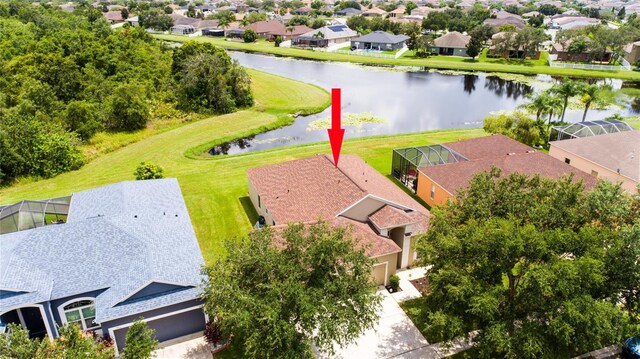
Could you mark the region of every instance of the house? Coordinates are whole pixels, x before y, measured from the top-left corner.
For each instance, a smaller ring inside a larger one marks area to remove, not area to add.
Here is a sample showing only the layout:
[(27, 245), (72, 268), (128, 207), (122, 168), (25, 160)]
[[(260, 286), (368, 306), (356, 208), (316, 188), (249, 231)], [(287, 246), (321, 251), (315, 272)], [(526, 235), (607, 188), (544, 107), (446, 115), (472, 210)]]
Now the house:
[(362, 16), (367, 17), (383, 17), (387, 15), (387, 12), (383, 10), (378, 7), (373, 7), (370, 9), (365, 10), (362, 14)]
[(404, 6), (399, 6), (399, 7), (389, 12), (388, 15), (389, 18), (393, 18), (398, 19), (403, 17), (406, 9)]
[(170, 28), (170, 30), (172, 34), (183, 35), (187, 35), (192, 34), (196, 31), (194, 27), (190, 25), (176, 25)]
[(117, 10), (119, 11), (110, 11), (103, 13), (103, 15), (109, 23), (113, 24), (122, 22), (125, 20), (122, 15), (121, 11)]
[(54, 202), (70, 203), (65, 206), (57, 204), (56, 216), (66, 214), (66, 222), (56, 219), (55, 224), (45, 225), (46, 214), (53, 210), (45, 206), (21, 206), (15, 211), (6, 210), (12, 206), (0, 208), (2, 223), (24, 216), (38, 219), (34, 225), (15, 229), (25, 229), (0, 235), (0, 322), (5, 323), (17, 323), (29, 330), (31, 336), (55, 338), (58, 334), (57, 326), (76, 322), (82, 329), (112, 337), (117, 351), (123, 348), (126, 332), (135, 319), (142, 317), (154, 331), (158, 341), (163, 342), (203, 331), (206, 323), (198, 288), (204, 278), (200, 273), (204, 261), (176, 178), (158, 180), (127, 181), (75, 193), (64, 202), (54, 198)]
[(354, 49), (373, 50), (382, 51), (391, 51), (398, 50), (404, 47), (406, 41), (410, 38), (405, 35), (396, 35), (381, 31), (375, 31), (351, 40), (351, 48)]
[(522, 17), (527, 19), (530, 18), (535, 17), (541, 15), (541, 13), (537, 11), (532, 11), (525, 13), (521, 15)]
[(128, 23), (132, 26), (137, 27), (139, 26), (139, 16), (134, 16), (132, 17), (127, 19), (124, 21)]
[(425, 231), (428, 225), (429, 211), (357, 156), (343, 154), (336, 168), (328, 155), (319, 155), (248, 170), (249, 196), (256, 210), (266, 224), (277, 229), (294, 222), (312, 223), (323, 219), (336, 226), (347, 227), (351, 229), (354, 236), (365, 245), (365, 253), (376, 260), (372, 275), (377, 284), (386, 285), (389, 277), (399, 269), (411, 265), (416, 258), (415, 246), (416, 235)]
[[(512, 32), (500, 32), (493, 35), (491, 39), (492, 44), (489, 48), (488, 55), (491, 57), (516, 58), (521, 58), (526, 56), (524, 49), (522, 46), (515, 47), (515, 40), (518, 33)], [(507, 48), (505, 47), (499, 50), (496, 45), (498, 42), (502, 42), (506, 41), (512, 45)], [(536, 51), (536, 53), (530, 58), (535, 59), (539, 59), (540, 55), (540, 51)]]
[(355, 38), (358, 37), (358, 33), (345, 25), (331, 25), (316, 29), (308, 32), (299, 36), (292, 41), (292, 46), (309, 47), (327, 47), (339, 44), (346, 43)]
[(509, 13), (505, 11), (500, 11), (495, 14), (495, 16), (484, 20), (483, 24), (498, 28), (505, 25), (515, 25), (516, 29), (521, 30), (525, 28), (525, 22), (522, 17), (518, 15)]
[(551, 17), (551, 21), (548, 28), (555, 29), (560, 29), (565, 30), (583, 27), (587, 26), (591, 26), (600, 24), (600, 21), (598, 19), (586, 17), (581, 15), (555, 15)]
[(294, 15), (306, 15), (310, 14), (313, 9), (311, 7), (305, 6), (294, 10), (291, 10), (290, 13)]
[(466, 52), (466, 48), (470, 40), (470, 36), (461, 33), (456, 31), (452, 31), (435, 39), (434, 44), (435, 46), (431, 48), (432, 52), (440, 55), (459, 56), (468, 56)]
[(362, 12), (361, 10), (360, 10), (348, 7), (349, 8), (343, 8), (345, 9), (335, 11), (334, 14), (336, 16), (345, 16), (343, 17), (357, 16), (363, 13)]
[(640, 180), (640, 130), (625, 131), (609, 133), (600, 135), (550, 142), (549, 155), (572, 166), (577, 169), (591, 174), (596, 177), (605, 178), (614, 183), (622, 182), (622, 186), (627, 192), (635, 193)]
[(504, 175), (516, 172), (532, 176), (538, 174), (546, 178), (559, 178), (563, 176), (573, 174), (575, 180), (583, 180), (587, 186), (593, 186), (596, 181), (595, 177), (576, 169), (561, 161), (502, 135), (492, 135), (490, 136), (442, 144), (438, 145), (394, 150), (392, 166), (392, 175), (415, 193), (430, 206), (443, 205), (450, 201), (455, 199), (461, 189), (465, 189), (476, 174), (491, 170), (492, 166), (501, 169)]
[(268, 20), (266, 21), (258, 21), (254, 23), (247, 25), (244, 29), (252, 29), (257, 33), (259, 37), (263, 38), (268, 39), (275, 37), (274, 33), (285, 33), (286, 29), (285, 25), (280, 22), (276, 20)]
[(276, 36), (280, 36), (284, 41), (294, 39), (300, 36), (314, 30), (306, 25), (294, 25), (296, 26), (286, 28), (282, 30), (275, 31), (271, 33), (271, 39), (275, 39)]
[[(560, 61), (589, 62), (594, 61), (609, 62), (612, 52), (608, 49), (602, 54), (600, 58), (594, 59), (592, 54), (590, 52), (588, 44), (591, 40), (587, 37), (586, 38), (570, 39), (561, 44), (557, 42), (553, 44), (550, 53), (555, 56), (555, 60)], [(573, 50), (571, 45), (576, 41), (581, 41), (585, 44), (580, 47), (574, 47)]]
[(188, 17), (177, 14), (172, 13), (172, 14), (167, 15), (172, 18), (175, 26), (183, 25), (187, 25), (194, 26), (198, 21), (199, 23), (200, 19)]
[(630, 43), (624, 46), (623, 50), (625, 54), (624, 59), (633, 65), (634, 64), (638, 61), (640, 60), (640, 41), (635, 41), (637, 42)]

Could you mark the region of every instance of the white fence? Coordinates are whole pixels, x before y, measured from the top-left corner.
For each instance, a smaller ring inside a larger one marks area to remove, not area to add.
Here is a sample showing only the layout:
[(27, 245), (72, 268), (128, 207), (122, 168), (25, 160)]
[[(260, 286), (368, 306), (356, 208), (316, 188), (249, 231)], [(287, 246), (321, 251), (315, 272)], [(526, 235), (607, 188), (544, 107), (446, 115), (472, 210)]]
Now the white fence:
[(599, 70), (616, 71), (631, 70), (631, 65), (625, 60), (619, 57), (619, 60), (622, 65), (618, 66), (614, 65), (585, 64), (575, 63), (559, 63), (554, 61), (557, 55), (549, 55), (548, 62), (550, 67), (563, 68), (587, 69), (590, 70)]
[(374, 52), (358, 51), (357, 51), (336, 50), (331, 52), (336, 53), (352, 55), (365, 56), (371, 57), (384, 58), (394, 59), (395, 55), (386, 54)]

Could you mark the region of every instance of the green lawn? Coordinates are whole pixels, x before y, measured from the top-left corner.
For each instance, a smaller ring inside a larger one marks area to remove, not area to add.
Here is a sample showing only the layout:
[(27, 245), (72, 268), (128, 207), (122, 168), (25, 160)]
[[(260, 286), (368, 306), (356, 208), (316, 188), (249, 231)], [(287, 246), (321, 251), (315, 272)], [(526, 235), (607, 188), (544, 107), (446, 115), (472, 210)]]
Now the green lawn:
[[(254, 167), (322, 153), (331, 153), (328, 142), (272, 150), (233, 156), (212, 157), (198, 156), (194, 148), (202, 148), (201, 144), (214, 142), (218, 139), (231, 138), (283, 121), (282, 114), (317, 110), (328, 106), (329, 94), (320, 88), (280, 77), (251, 70), (254, 91), (257, 103), (254, 108), (198, 121), (145, 138), (109, 153), (99, 156), (79, 170), (63, 174), (51, 179), (34, 182), (24, 181), (7, 188), (0, 189), (0, 203), (6, 204), (25, 199), (41, 199), (68, 194), (102, 185), (124, 180), (132, 180), (135, 167), (142, 161), (154, 161), (163, 167), (167, 177), (176, 177), (179, 181), (205, 259), (208, 263), (223, 252), (222, 242), (226, 238), (245, 235), (252, 225), (254, 213), (247, 197), (247, 186), (246, 169)], [(356, 153), (385, 175), (390, 173), (391, 149), (405, 146), (452, 141), (483, 135), (482, 129), (468, 129), (357, 139), (346, 141), (342, 153)]]
[(198, 37), (190, 38), (186, 36), (155, 34), (156, 38), (172, 41), (182, 42), (190, 40), (209, 42), (230, 49), (235, 49), (317, 60), (336, 61), (371, 64), (413, 66), (457, 70), (516, 73), (528, 75), (539, 74), (545, 74), (563, 76), (586, 77), (598, 77), (617, 78), (629, 80), (640, 80), (640, 72), (630, 71), (610, 71), (555, 68), (549, 67), (546, 61), (548, 54), (544, 52), (539, 60), (529, 60), (522, 63), (518, 60), (492, 59), (481, 56), (476, 62), (468, 58), (444, 56), (434, 56), (426, 59), (416, 58), (411, 51), (397, 59), (391, 58), (382, 58), (316, 51), (292, 48), (275, 47), (274, 43), (261, 40), (254, 43), (230, 42), (222, 38), (204, 37)]

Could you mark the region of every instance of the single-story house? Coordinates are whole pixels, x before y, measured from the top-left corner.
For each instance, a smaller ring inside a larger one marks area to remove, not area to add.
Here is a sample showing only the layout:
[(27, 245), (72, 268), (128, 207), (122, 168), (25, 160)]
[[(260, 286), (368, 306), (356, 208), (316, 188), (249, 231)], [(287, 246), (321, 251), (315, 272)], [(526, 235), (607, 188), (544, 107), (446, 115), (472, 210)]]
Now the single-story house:
[[(581, 52), (571, 51), (571, 45), (576, 39), (570, 39), (563, 43), (559, 43), (557, 42), (552, 45), (550, 53), (555, 56), (557, 61), (563, 61), (586, 62), (596, 61), (609, 62), (612, 53), (609, 49), (605, 51), (601, 58), (593, 58), (593, 55), (589, 52), (588, 45)], [(584, 37), (584, 41), (587, 45), (591, 41), (588, 37)]]
[(579, 138), (550, 142), (549, 155), (582, 171), (590, 173), (594, 176), (605, 178), (614, 183), (621, 182), (624, 189), (631, 193), (636, 193), (636, 187), (640, 182), (640, 157), (639, 153), (640, 143), (640, 131), (632, 130)]
[(417, 257), (415, 252), (416, 236), (428, 229), (429, 211), (398, 187), (357, 156), (343, 154), (336, 168), (330, 156), (320, 155), (247, 170), (250, 199), (264, 223), (277, 229), (290, 223), (313, 223), (323, 219), (336, 226), (351, 228), (353, 235), (365, 245), (365, 253), (378, 261), (373, 269), (372, 276), (377, 284), (386, 285), (390, 276), (398, 269), (410, 266)]
[(187, 35), (192, 34), (196, 31), (194, 27), (190, 25), (176, 25), (170, 28), (172, 34), (183, 35)]
[(174, 13), (167, 15), (172, 18), (174, 22), (174, 26), (183, 25), (188, 25), (193, 26), (200, 21), (200, 19), (188, 17)]
[(280, 22), (276, 20), (269, 20), (265, 21), (259, 21), (250, 24), (245, 27), (245, 29), (251, 29), (255, 31), (260, 38), (270, 39), (274, 37), (273, 33), (285, 33), (286, 29), (285, 25)]
[[(516, 50), (515, 46), (511, 46), (507, 49), (503, 51), (497, 50), (495, 43), (502, 41), (508, 41), (513, 44), (518, 33), (512, 32), (500, 32), (493, 35), (491, 39), (492, 44), (489, 48), (488, 55), (491, 57), (516, 58), (521, 58), (526, 55), (524, 50), (522, 46), (519, 46)], [(536, 51), (536, 53), (530, 58), (535, 59), (539, 59), (540, 55), (540, 51)]]
[[(135, 319), (142, 317), (155, 332), (156, 340), (164, 342), (204, 331), (206, 317), (203, 311), (198, 288), (204, 278), (200, 273), (204, 262), (177, 179), (169, 178), (155, 180), (127, 181), (74, 193), (67, 202), (66, 224), (62, 219), (48, 225), (44, 223), (46, 208), (39, 213), (43, 221), (37, 225), (0, 235), (0, 323), (17, 323), (30, 331), (30, 336), (55, 338), (59, 335), (57, 327), (66, 324), (77, 324), (84, 330), (112, 338), (117, 351), (122, 350), (127, 331)], [(33, 208), (21, 208), (17, 213), (6, 213), (13, 218), (32, 215)]]
[(341, 10), (338, 10), (334, 12), (334, 15), (339, 16), (346, 16), (344, 17), (356, 16), (362, 14), (362, 12), (361, 10), (348, 7)]
[(203, 36), (218, 37), (224, 37), (225, 35), (225, 33), (223, 29), (207, 28), (203, 29), (202, 30), (202, 34)]
[(470, 40), (470, 36), (461, 33), (456, 31), (452, 31), (435, 39), (434, 42), (434, 46), (431, 50), (432, 52), (440, 55), (459, 56), (468, 56), (466, 52), (466, 48)]
[(521, 15), (523, 18), (531, 18), (536, 16), (541, 15), (541, 13), (537, 11), (531, 11), (526, 13), (525, 13)]
[(565, 30), (583, 27), (587, 26), (591, 26), (600, 24), (600, 21), (598, 19), (586, 17), (581, 15), (555, 15), (551, 17), (551, 21), (548, 28), (557, 29), (561, 29)]
[(120, 23), (124, 21), (125, 20), (122, 15), (122, 13), (119, 9), (118, 11), (110, 11), (103, 13), (103, 15), (109, 23), (113, 24), (116, 23)]
[(521, 143), (502, 135), (492, 135), (485, 137), (430, 146), (395, 150), (392, 165), (392, 175), (413, 191), (430, 206), (443, 205), (450, 201), (455, 199), (461, 189), (465, 189), (476, 174), (491, 170), (492, 166), (501, 169), (504, 175), (516, 172), (532, 176), (537, 174), (547, 178), (559, 178), (563, 176), (573, 174), (575, 180), (583, 180), (589, 188), (597, 182), (595, 177)]
[(406, 41), (410, 38), (405, 35), (396, 35), (381, 31), (375, 31), (351, 40), (351, 48), (354, 49), (373, 50), (382, 51), (389, 51), (398, 50), (404, 47)]
[(271, 33), (271, 39), (275, 39), (276, 36), (280, 36), (284, 40), (291, 40), (296, 38), (313, 30), (313, 29), (305, 25), (294, 25), (296, 26), (286, 28), (282, 30), (275, 31)]
[(513, 25), (519, 30), (525, 29), (525, 22), (521, 16), (514, 14), (509, 13), (505, 11), (500, 11), (495, 14), (495, 16), (484, 20), (483, 24), (492, 26), (498, 28), (505, 25)]
[(293, 46), (308, 47), (326, 47), (343, 43), (347, 43), (354, 38), (358, 37), (358, 33), (345, 25), (331, 25), (313, 30), (299, 36), (291, 41)]
[(367, 17), (383, 17), (387, 15), (387, 13), (385, 10), (381, 9), (378, 7), (373, 7), (370, 9), (365, 10), (362, 14), (362, 16)]
[(135, 27), (139, 26), (139, 16), (134, 16), (125, 20), (125, 22), (129, 23), (130, 25)]
[(389, 18), (401, 18), (404, 16), (406, 8), (404, 7), (406, 6), (399, 6), (399, 7), (389, 12), (388, 15)]
[(625, 54), (624, 59), (630, 63), (632, 65), (637, 62), (640, 58), (640, 41), (635, 41), (637, 42), (630, 43), (624, 46), (623, 50), (624, 50)]
[(313, 10), (311, 7), (306, 6), (296, 9), (290, 11), (291, 14), (296, 15), (308, 15)]

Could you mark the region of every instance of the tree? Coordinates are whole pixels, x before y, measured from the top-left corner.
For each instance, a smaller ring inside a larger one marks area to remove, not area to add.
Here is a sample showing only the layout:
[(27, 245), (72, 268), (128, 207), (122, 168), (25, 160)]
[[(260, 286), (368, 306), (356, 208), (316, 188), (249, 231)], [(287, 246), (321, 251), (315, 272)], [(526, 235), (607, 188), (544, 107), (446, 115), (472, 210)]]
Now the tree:
[(530, 118), (526, 113), (519, 111), (505, 112), (495, 115), (490, 115), (485, 118), (483, 127), (486, 132), (503, 134), (529, 146), (535, 146), (540, 144), (547, 138), (546, 134), (542, 131), (540, 124)]
[(111, 359), (115, 357), (114, 348), (100, 338), (96, 338), (93, 333), (83, 332), (77, 324), (72, 325), (65, 325), (58, 328), (59, 336), (52, 342), (48, 340), (43, 340), (35, 358), (40, 359)]
[(553, 85), (551, 89), (551, 92), (556, 94), (562, 98), (563, 98), (564, 102), (562, 109), (561, 117), (560, 121), (564, 123), (564, 118), (569, 98), (578, 95), (582, 86), (582, 83), (572, 80), (565, 80), (560, 83)]
[(166, 31), (170, 29), (174, 24), (173, 19), (162, 10), (157, 8), (153, 8), (149, 10), (144, 12), (139, 15), (139, 23), (141, 27), (145, 28), (154, 29), (160, 31)]
[(608, 91), (611, 91), (611, 85), (604, 85), (590, 84), (582, 87), (581, 95), (582, 94), (580, 101), (585, 105), (584, 114), (583, 112), (582, 122), (584, 122), (586, 118), (587, 112), (593, 102), (597, 103), (602, 101), (606, 96)]
[(128, 83), (124, 83), (117, 87), (111, 96), (107, 99), (108, 119), (108, 128), (113, 130), (130, 131), (138, 130), (146, 127), (146, 124), (149, 118), (150, 107), (147, 101), (145, 91), (141, 85)]
[(421, 29), (419, 25), (414, 22), (409, 22), (401, 25), (401, 33), (409, 37), (406, 42), (406, 44), (409, 50), (415, 50), (416, 41), (421, 34)]
[(128, 19), (129, 15), (129, 12), (127, 8), (122, 8), (121, 11), (121, 15), (123, 19)]
[(155, 330), (148, 327), (147, 323), (140, 318), (134, 321), (132, 326), (128, 330), (125, 339), (125, 345), (122, 352), (122, 359), (146, 359), (151, 358), (151, 355), (158, 342), (155, 338)]
[(254, 30), (250, 29), (245, 29), (245, 30), (242, 35), (243, 41), (246, 43), (251, 43), (256, 41), (258, 37), (257, 33)]
[(141, 162), (136, 169), (134, 174), (137, 180), (160, 179), (164, 177), (162, 167), (153, 162)]
[(554, 5), (548, 4), (542, 4), (538, 9), (539, 12), (544, 15), (548, 16), (552, 16), (561, 13), (562, 11)]
[(410, 1), (408, 1), (405, 6), (405, 14), (410, 15), (413, 9), (417, 8), (417, 6), (414, 2)]
[(424, 35), (418, 37), (415, 43), (414, 50), (417, 57), (423, 58), (429, 56), (431, 50), (434, 45), (434, 41), (431, 37)]
[(484, 46), (483, 34), (479, 31), (472, 31), (470, 40), (466, 47), (466, 51), (467, 55), (472, 57), (473, 60), (481, 53)]
[(518, 34), (515, 32), (503, 32), (492, 39), (492, 43), (494, 47), (495, 54), (509, 59), (511, 51), (515, 48), (517, 48), (516, 38)]
[(312, 345), (324, 352), (333, 354), (333, 344), (344, 345), (352, 341), (376, 323), (380, 297), (375, 294), (375, 286), (371, 279), (371, 267), (374, 261), (366, 256), (358, 241), (351, 238), (350, 230), (321, 222), (312, 225), (292, 224), (278, 232), (270, 228), (251, 232), (249, 238), (226, 241), (226, 257), (219, 259), (203, 271), (210, 278), (205, 285), (202, 296), (205, 310), (211, 317), (222, 318), (222, 332), (233, 334), (232, 345), (238, 345), (245, 357), (260, 358), (313, 358)]
[(319, 0), (315, 0), (311, 2), (311, 6), (309, 6), (313, 9), (318, 10), (325, 6), (325, 4), (323, 1)]
[(447, 13), (443, 12), (429, 12), (427, 16), (423, 19), (422, 24), (422, 28), (427, 30), (438, 31), (444, 30), (448, 28), (449, 20), (450, 22), (450, 17)]
[(523, 55), (521, 59), (522, 63), (528, 57), (534, 57), (539, 50), (542, 44), (549, 37), (545, 34), (543, 29), (528, 27), (518, 32), (515, 39), (516, 48), (521, 48), (523, 52)]
[(215, 19), (217, 19), (219, 23), (219, 27), (220, 25), (222, 27), (221, 23), (226, 25), (227, 27), (232, 23), (235, 21), (235, 15), (232, 11), (228, 10), (222, 10), (224, 11), (220, 11), (215, 14)]
[[(417, 243), (422, 265), (432, 265), (429, 271), (431, 293), (426, 299), (428, 307), (424, 320), (431, 324), (428, 330), (440, 335), (437, 339), (448, 340), (465, 335), (472, 330), (479, 330), (475, 339), (478, 358), (526, 358), (571, 357), (618, 342), (631, 333), (629, 307), (619, 306), (620, 294), (639, 286), (640, 251), (632, 249), (628, 270), (634, 273), (631, 283), (620, 284), (617, 279), (625, 275), (625, 269), (607, 267), (611, 259), (629, 245), (628, 236), (637, 234), (640, 227), (639, 217), (629, 220), (634, 215), (628, 201), (615, 201), (626, 196), (619, 186), (601, 183), (592, 191), (585, 191), (583, 184), (570, 178), (551, 180), (514, 173), (505, 176), (497, 168), (478, 174), (452, 204), (433, 209), (429, 230)], [(609, 213), (619, 226), (609, 225), (603, 213)]]
[(261, 7), (264, 11), (269, 12), (273, 11), (275, 9), (276, 5), (274, 0), (264, 0), (261, 5)]
[(5, 358), (28, 359), (36, 358), (36, 357), (40, 342), (38, 339), (31, 340), (29, 337), (29, 332), (18, 324), (10, 323), (7, 326), (7, 333), (0, 335), (0, 357)]
[(323, 27), (327, 25), (326, 24), (325, 20), (321, 19), (318, 18), (313, 21), (310, 27), (314, 29), (318, 29)]
[(265, 13), (257, 12), (252, 12), (245, 16), (245, 19), (250, 23), (255, 23), (255, 22), (267, 20), (267, 16)]
[(541, 27), (544, 23), (544, 15), (540, 14), (539, 15), (535, 15), (529, 18), (528, 23), (530, 26), (535, 27)]
[(626, 8), (623, 6), (619, 11), (617, 16), (618, 16), (619, 19), (622, 20), (625, 18), (626, 14)]

